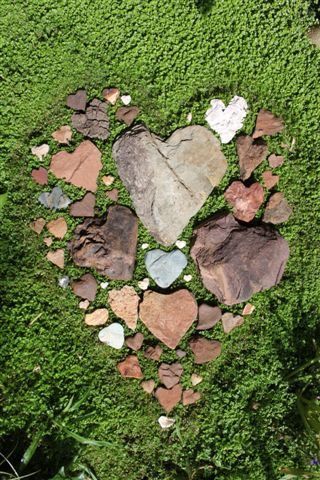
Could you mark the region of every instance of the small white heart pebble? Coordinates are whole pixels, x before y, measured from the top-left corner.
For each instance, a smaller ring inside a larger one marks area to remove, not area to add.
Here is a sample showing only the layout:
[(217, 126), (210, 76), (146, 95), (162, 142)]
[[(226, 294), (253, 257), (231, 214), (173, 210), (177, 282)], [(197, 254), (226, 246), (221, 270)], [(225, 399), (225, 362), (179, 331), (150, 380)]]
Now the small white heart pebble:
[(147, 243), (143, 243), (141, 246), (142, 249), (144, 250), (148, 248), (149, 246), (149, 244)]
[(43, 158), (43, 157), (47, 155), (49, 152), (50, 148), (48, 144), (41, 144), (43, 145), (32, 147), (31, 150), (32, 154), (36, 156), (41, 162)]
[(178, 240), (177, 240), (175, 244), (179, 249), (183, 249), (186, 245), (186, 241)]
[(106, 289), (108, 287), (109, 283), (110, 282), (102, 282), (100, 285), (102, 289)]
[(187, 121), (189, 124), (192, 120), (192, 114), (190, 111), (187, 116)]
[(175, 419), (170, 418), (165, 416), (160, 416), (158, 420), (159, 425), (164, 429), (170, 428), (175, 423)]
[(98, 335), (100, 341), (116, 349), (121, 349), (124, 344), (124, 330), (122, 326), (118, 323), (113, 323), (106, 327), (101, 330), (100, 331)]
[(186, 282), (190, 282), (192, 279), (192, 275), (184, 275), (184, 277), (183, 277)]
[(143, 290), (147, 290), (149, 286), (150, 282), (149, 278), (144, 278), (143, 280), (138, 282), (138, 286)]
[(123, 95), (122, 97), (121, 95), (121, 100), (124, 105), (129, 105), (131, 103), (131, 99), (132, 100), (130, 95)]

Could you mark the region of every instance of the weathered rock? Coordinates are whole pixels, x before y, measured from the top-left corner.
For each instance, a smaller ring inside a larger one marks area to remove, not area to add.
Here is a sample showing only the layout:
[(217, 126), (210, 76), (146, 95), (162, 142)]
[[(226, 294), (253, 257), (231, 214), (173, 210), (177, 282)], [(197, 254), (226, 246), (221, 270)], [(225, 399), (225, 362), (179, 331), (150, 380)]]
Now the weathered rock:
[(160, 288), (167, 288), (178, 278), (187, 264), (187, 257), (179, 250), (175, 250), (168, 252), (159, 249), (155, 249), (148, 252), (145, 257), (145, 262), (146, 268), (149, 274)]
[(144, 337), (142, 333), (136, 333), (135, 335), (128, 337), (127, 337), (125, 342), (128, 347), (133, 350), (138, 351), (142, 346), (144, 339)]
[(283, 119), (277, 117), (271, 112), (267, 110), (261, 109), (259, 112), (257, 117), (255, 130), (252, 136), (254, 140), (255, 139), (264, 135), (268, 135), (272, 136), (280, 132), (284, 129)]
[(201, 394), (198, 392), (196, 392), (192, 389), (188, 389), (184, 391), (183, 390), (182, 399), (182, 404), (185, 406), (190, 405), (195, 403), (201, 399)]
[(278, 224), (286, 222), (292, 214), (292, 209), (288, 203), (284, 196), (282, 192), (277, 192), (271, 196), (267, 204), (263, 218), (263, 221), (267, 223)]
[(211, 107), (206, 112), (205, 119), (213, 130), (219, 133), (222, 143), (229, 143), (236, 134), (236, 132), (242, 128), (248, 109), (248, 105), (244, 97), (234, 96), (227, 107), (225, 105), (220, 99), (212, 99), (210, 103)]
[(162, 363), (159, 368), (158, 371), (158, 375), (160, 380), (165, 386), (165, 387), (169, 389), (178, 384), (180, 380), (180, 378), (183, 372), (183, 368), (181, 364), (180, 363), (176, 363), (170, 364)]
[(108, 298), (109, 304), (111, 308), (115, 315), (124, 320), (128, 327), (133, 330), (136, 328), (138, 317), (138, 307), (140, 299), (135, 290), (132, 286), (126, 286), (119, 290), (110, 290)]
[(161, 428), (163, 429), (167, 429), (173, 426), (176, 420), (171, 418), (169, 418), (165, 416), (160, 416), (158, 420), (158, 422)]
[(50, 247), (52, 245), (53, 241), (54, 240), (50, 237), (45, 237), (43, 240), (46, 245), (46, 246)]
[(73, 291), (75, 295), (83, 299), (86, 299), (90, 301), (94, 301), (97, 291), (98, 286), (96, 281), (92, 274), (86, 272), (79, 280), (72, 282), (71, 286)]
[(223, 329), (225, 333), (229, 333), (236, 328), (242, 325), (244, 321), (243, 317), (239, 315), (234, 316), (233, 314), (228, 312), (222, 315), (222, 323)]
[(139, 107), (134, 106), (128, 107), (130, 106), (124, 106), (117, 109), (116, 114), (116, 119), (123, 122), (128, 126), (129, 126), (134, 122), (135, 118), (139, 115), (140, 111)]
[(30, 223), (30, 225), (29, 225), (32, 230), (39, 235), (42, 231), (46, 223), (45, 219), (41, 218), (39, 218)]
[(171, 389), (169, 390), (165, 388), (160, 387), (156, 389), (155, 395), (160, 404), (164, 410), (168, 413), (180, 402), (182, 394), (182, 389), (181, 385), (176, 385)]
[(233, 214), (238, 219), (246, 222), (250, 222), (255, 216), (258, 210), (262, 204), (264, 199), (264, 194), (263, 187), (257, 182), (253, 184), (249, 187), (246, 187), (242, 182), (238, 181), (234, 181), (229, 187), (224, 194), (225, 198), (230, 205), (234, 207)]
[(149, 380), (147, 380), (140, 383), (142, 384), (140, 384), (144, 391), (148, 394), (152, 394), (153, 390), (154, 392), (155, 385), (155, 381), (151, 379)]
[(214, 307), (203, 303), (199, 306), (198, 315), (198, 322), (196, 328), (198, 330), (206, 330), (211, 328), (218, 323), (221, 318), (222, 314), (221, 310), (220, 308), (216, 306)]
[(109, 314), (107, 309), (103, 308), (99, 309), (98, 309), (91, 313), (85, 315), (85, 323), (90, 326), (100, 326), (105, 324), (108, 320)]
[(50, 148), (48, 144), (43, 144), (41, 145), (32, 147), (31, 149), (31, 153), (37, 157), (41, 162), (45, 156), (49, 153)]
[(64, 251), (63, 249), (59, 249), (57, 250), (48, 252), (46, 257), (48, 261), (49, 261), (61, 269), (65, 268), (64, 267)]
[(203, 377), (195, 373), (194, 372), (191, 376), (191, 382), (193, 386), (195, 386), (199, 384), (203, 381)]
[(69, 244), (71, 254), (76, 264), (83, 267), (94, 268), (100, 273), (116, 280), (131, 280), (134, 268), (137, 242), (138, 226), (138, 219), (128, 208), (116, 205), (109, 208), (108, 212), (107, 220), (97, 218), (87, 219), (75, 229), (74, 239)]
[(73, 153), (62, 151), (52, 156), (50, 171), (58, 178), (63, 179), (67, 182), (90, 191), (95, 192), (97, 188), (97, 178), (102, 167), (101, 158), (101, 153), (95, 145), (91, 141), (87, 140), (81, 143), (75, 150)]
[(74, 110), (81, 111), (85, 111), (86, 108), (87, 98), (86, 90), (80, 89), (76, 91), (76, 93), (68, 95), (66, 102), (66, 105), (70, 108)]
[(137, 125), (124, 133), (115, 143), (113, 147), (113, 156), (117, 164), (120, 177), (129, 191), (136, 211), (141, 220), (157, 241), (164, 245), (170, 245), (175, 242), (190, 219), (202, 206), (211, 192), (214, 186), (218, 185), (226, 170), (227, 163), (221, 150), (219, 142), (210, 131), (201, 126), (191, 126), (177, 130), (165, 141), (154, 135), (144, 125)]
[(243, 314), (244, 316), (252, 314), (255, 309), (255, 306), (249, 303), (247, 303), (244, 308), (242, 312), (242, 316)]
[(196, 364), (203, 364), (213, 360), (217, 358), (221, 353), (221, 343), (217, 341), (213, 340), (209, 340), (203, 337), (195, 337), (190, 341), (189, 345), (194, 355)]
[(55, 237), (61, 239), (66, 235), (68, 228), (66, 221), (63, 217), (60, 217), (56, 219), (49, 222), (48, 222), (47, 226), (47, 230)]
[(262, 175), (263, 180), (264, 184), (267, 189), (271, 189), (279, 182), (279, 178), (281, 178), (277, 175), (273, 175), (271, 171), (265, 171)]
[(100, 331), (98, 335), (100, 341), (115, 349), (120, 349), (123, 347), (124, 343), (124, 330), (121, 324), (115, 322), (106, 327), (101, 330)]
[(183, 358), (187, 355), (185, 351), (180, 349), (177, 349), (176, 352), (177, 357), (179, 358)]
[(195, 243), (191, 250), (191, 255), (198, 267), (205, 287), (215, 295), (221, 303), (231, 305), (248, 300), (253, 294), (272, 287), (280, 282), (289, 254), (289, 248), (287, 242), (274, 230), (266, 225), (256, 226), (251, 227), (239, 224), (231, 214), (227, 215), (223, 214), (214, 216), (199, 227), (195, 233)]
[(314, 46), (319, 48), (320, 46), (320, 27), (318, 26), (314, 26), (308, 31), (307, 35), (310, 41)]
[(118, 201), (119, 195), (119, 190), (115, 188), (115, 189), (110, 190), (106, 192), (106, 195), (111, 201), (116, 202)]
[(94, 194), (90, 192), (89, 192), (79, 201), (77, 201), (72, 204), (70, 208), (70, 215), (74, 217), (93, 217), (94, 215), (94, 211), (95, 203), (96, 199)]
[(112, 88), (107, 88), (103, 90), (102, 95), (106, 101), (113, 105), (115, 105), (120, 95), (120, 90), (117, 88), (110, 87)]
[(43, 167), (38, 168), (40, 169), (33, 169), (31, 173), (31, 175), (34, 181), (39, 184), (42, 185), (46, 185), (48, 182), (48, 171)]
[(96, 138), (102, 140), (106, 140), (109, 136), (109, 120), (107, 114), (107, 104), (97, 99), (95, 99), (90, 102), (84, 113), (74, 113), (71, 118), (72, 125), (75, 129), (84, 135), (90, 138)]
[(156, 345), (155, 347), (151, 346), (148, 347), (144, 353), (144, 356), (148, 359), (155, 361), (159, 361), (161, 356), (163, 352), (163, 349), (159, 346), (161, 345)]
[(268, 154), (268, 149), (267, 145), (265, 141), (261, 139), (255, 140), (251, 137), (247, 135), (240, 135), (236, 141), (237, 151), (239, 159), (240, 171), (240, 177), (243, 181), (249, 178), (254, 170), (265, 160)]
[(269, 166), (272, 168), (276, 168), (282, 165), (284, 161), (284, 157), (282, 156), (278, 156), (274, 154), (273, 154), (268, 158)]
[(72, 131), (70, 126), (68, 125), (64, 125), (59, 128), (59, 129), (52, 133), (52, 135), (53, 139), (57, 141), (60, 144), (68, 144), (72, 137)]
[(58, 210), (67, 208), (68, 206), (71, 202), (70, 198), (66, 195), (64, 194), (60, 187), (54, 187), (51, 192), (42, 192), (38, 198), (38, 201), (46, 207), (53, 210)]
[(152, 291), (148, 291), (144, 293), (143, 301), (140, 305), (140, 319), (153, 334), (157, 338), (170, 348), (174, 350), (180, 341), (197, 317), (197, 304), (193, 295), (187, 289), (182, 289), (167, 295), (160, 294)]
[(126, 359), (118, 364), (117, 367), (122, 377), (127, 378), (132, 378), (139, 379), (143, 378), (143, 374), (137, 356), (133, 355), (129, 355)]

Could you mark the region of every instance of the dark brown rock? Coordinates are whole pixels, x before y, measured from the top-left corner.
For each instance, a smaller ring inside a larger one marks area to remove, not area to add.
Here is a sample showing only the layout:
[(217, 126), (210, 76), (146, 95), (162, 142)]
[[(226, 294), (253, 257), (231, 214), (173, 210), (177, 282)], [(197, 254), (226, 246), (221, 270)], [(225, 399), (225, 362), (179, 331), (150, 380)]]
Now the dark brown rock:
[(265, 160), (268, 154), (268, 149), (267, 145), (265, 141), (261, 139), (257, 140), (253, 140), (253, 138), (247, 135), (240, 135), (236, 141), (237, 151), (239, 159), (240, 171), (240, 177), (243, 181), (249, 178), (254, 170)]
[(72, 122), (72, 126), (78, 131), (84, 135), (90, 138), (97, 138), (102, 140), (106, 140), (109, 135), (109, 120), (107, 114), (107, 104), (95, 98), (88, 106), (85, 111), (85, 113), (74, 113), (71, 120)]
[(138, 358), (134, 355), (129, 355), (126, 359), (118, 364), (117, 367), (122, 377), (127, 378), (132, 378), (139, 379), (143, 378), (143, 374), (141, 370)]
[(68, 95), (66, 102), (66, 105), (70, 108), (74, 110), (80, 111), (84, 111), (86, 107), (87, 99), (87, 95), (85, 90), (81, 89), (80, 89), (76, 91), (76, 93)]
[(230, 205), (234, 207), (233, 212), (234, 216), (238, 219), (246, 222), (250, 222), (255, 216), (258, 210), (262, 204), (264, 199), (264, 192), (262, 186), (257, 182), (253, 184), (249, 187), (246, 187), (242, 182), (238, 181), (234, 181), (229, 187), (224, 194), (225, 198)]
[(126, 338), (125, 342), (127, 346), (131, 349), (136, 351), (140, 350), (141, 347), (143, 343), (144, 337), (142, 333), (137, 333), (134, 335)]
[(31, 173), (31, 175), (34, 181), (39, 184), (42, 185), (47, 185), (48, 183), (48, 171), (43, 167), (38, 168), (40, 169), (33, 169)]
[(73, 282), (72, 282), (71, 286), (74, 293), (74, 294), (83, 299), (86, 299), (90, 301), (94, 301), (97, 291), (97, 283), (94, 277), (89, 273), (83, 275), (80, 279)]
[(277, 192), (271, 196), (266, 207), (265, 212), (263, 217), (263, 221), (267, 223), (278, 224), (286, 222), (292, 214), (292, 209), (284, 197), (283, 193)]
[(74, 217), (94, 217), (94, 210), (95, 204), (96, 198), (95, 200), (95, 195), (89, 192), (81, 199), (82, 200), (73, 203), (70, 207), (70, 215)]
[(134, 106), (124, 106), (117, 109), (116, 114), (116, 119), (123, 122), (128, 126), (129, 126), (134, 122), (135, 118), (139, 115), (140, 111), (138, 107)]
[(178, 384), (180, 380), (180, 378), (183, 372), (183, 368), (181, 364), (179, 363), (168, 364), (166, 363), (162, 363), (159, 368), (158, 371), (158, 375), (160, 380), (165, 386), (165, 387), (169, 389)]
[(222, 314), (222, 313), (220, 308), (216, 306), (214, 307), (203, 303), (199, 306), (198, 315), (198, 323), (196, 329), (199, 330), (206, 330), (211, 328), (218, 323), (221, 318)]
[(168, 389), (160, 387), (156, 389), (155, 395), (160, 404), (168, 414), (179, 402), (180, 402), (182, 394), (182, 389), (181, 385), (177, 384), (173, 388), (168, 390)]
[(268, 135), (272, 136), (279, 132), (281, 132), (284, 128), (283, 120), (281, 118), (277, 117), (271, 112), (267, 110), (261, 109), (259, 112), (257, 117), (255, 130), (252, 136), (255, 139), (264, 135)]
[(163, 349), (159, 346), (161, 345), (156, 345), (155, 347), (151, 346), (149, 346), (146, 350), (144, 354), (144, 356), (148, 359), (156, 361), (159, 361), (161, 356), (163, 352)]
[(256, 226), (251, 227), (239, 224), (232, 215), (221, 214), (213, 217), (201, 225), (195, 232), (195, 241), (190, 254), (198, 266), (204, 284), (207, 289), (216, 295), (220, 302), (231, 305), (248, 300), (253, 294), (272, 287), (280, 282), (289, 254), (289, 248), (287, 243), (278, 232), (266, 225)]
[(218, 357), (221, 353), (221, 343), (215, 340), (209, 340), (203, 337), (195, 337), (190, 341), (189, 345), (194, 355), (196, 364), (201, 364), (206, 363)]
[(94, 268), (100, 273), (116, 280), (128, 280), (132, 279), (135, 262), (138, 228), (138, 220), (131, 210), (126, 207), (116, 205), (109, 208), (107, 220), (98, 218), (87, 219), (75, 229), (74, 238), (69, 245), (70, 251), (74, 261), (78, 265), (83, 267)]

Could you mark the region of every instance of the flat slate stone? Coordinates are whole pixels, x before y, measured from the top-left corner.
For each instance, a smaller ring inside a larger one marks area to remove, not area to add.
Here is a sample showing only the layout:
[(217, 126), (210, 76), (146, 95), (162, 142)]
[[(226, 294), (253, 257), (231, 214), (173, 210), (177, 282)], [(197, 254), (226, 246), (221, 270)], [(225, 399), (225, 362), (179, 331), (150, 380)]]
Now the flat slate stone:
[(96, 281), (92, 274), (86, 273), (78, 280), (72, 282), (71, 286), (74, 294), (83, 299), (86, 299), (90, 301), (94, 301), (97, 291), (98, 286)]
[(198, 315), (198, 323), (196, 329), (199, 330), (206, 330), (211, 328), (218, 323), (221, 318), (222, 314), (221, 310), (219, 307), (215, 306), (211, 306), (207, 304), (203, 303), (199, 306)]
[(60, 187), (54, 187), (51, 192), (42, 192), (38, 198), (38, 201), (47, 208), (54, 210), (59, 210), (67, 208), (68, 206), (71, 202), (70, 198), (62, 191)]
[(167, 288), (178, 278), (187, 264), (187, 257), (179, 250), (174, 250), (171, 252), (166, 252), (159, 249), (155, 249), (148, 252), (145, 257), (145, 262), (148, 273), (161, 288)]
[(287, 201), (284, 196), (282, 192), (277, 192), (271, 196), (267, 204), (263, 218), (263, 221), (267, 223), (278, 224), (287, 222), (292, 213), (292, 209)]
[(96, 199), (94, 194), (90, 192), (89, 192), (79, 201), (74, 202), (70, 207), (70, 215), (74, 217), (93, 217), (94, 215), (94, 210)]
[(74, 110), (80, 111), (84, 111), (86, 107), (87, 99), (87, 95), (85, 90), (81, 89), (79, 89), (73, 94), (68, 95), (66, 102), (66, 105), (70, 108)]
[(129, 208), (117, 205), (109, 207), (107, 219), (103, 218), (93, 218), (87, 219), (81, 224), (76, 227), (74, 234), (74, 238), (69, 244), (70, 253), (76, 265), (84, 267), (93, 268), (103, 275), (115, 280), (132, 280), (135, 262), (138, 231), (138, 219)]
[(247, 135), (240, 135), (237, 139), (236, 143), (237, 151), (239, 159), (240, 173), (240, 177), (243, 181), (249, 178), (254, 170), (267, 158), (268, 152), (268, 147), (266, 143), (263, 139), (259, 139), (255, 140), (251, 137)]
[(201, 126), (190, 126), (177, 130), (165, 141), (153, 134), (143, 125), (136, 125), (124, 133), (115, 143), (113, 147), (113, 156), (117, 164), (119, 175), (129, 192), (137, 214), (145, 226), (159, 243), (166, 246), (172, 245), (178, 238), (189, 221), (203, 205), (215, 186), (219, 184), (227, 168), (227, 163), (220, 146), (218, 139), (207, 129)]

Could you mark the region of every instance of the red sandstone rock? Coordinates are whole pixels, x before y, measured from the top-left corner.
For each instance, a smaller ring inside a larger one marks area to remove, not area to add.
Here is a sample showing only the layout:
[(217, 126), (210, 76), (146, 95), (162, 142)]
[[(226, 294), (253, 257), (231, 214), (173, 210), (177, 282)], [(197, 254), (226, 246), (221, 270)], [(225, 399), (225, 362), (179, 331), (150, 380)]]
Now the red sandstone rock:
[(47, 226), (47, 230), (55, 237), (61, 239), (66, 235), (68, 228), (67, 224), (64, 218), (60, 217), (56, 219), (49, 222), (48, 222)]
[(265, 212), (263, 217), (263, 221), (268, 223), (279, 224), (287, 221), (292, 213), (292, 209), (288, 203), (284, 196), (282, 192), (277, 192), (271, 196), (266, 207)]
[(234, 207), (234, 216), (238, 219), (246, 222), (250, 222), (255, 216), (258, 210), (262, 204), (264, 199), (264, 192), (262, 186), (257, 182), (253, 184), (249, 187), (245, 187), (243, 183), (239, 181), (234, 181), (229, 187), (224, 194), (224, 196), (228, 203)]
[(252, 136), (255, 139), (264, 135), (269, 135), (271, 136), (276, 134), (284, 129), (284, 124), (282, 119), (276, 116), (271, 112), (267, 110), (261, 109), (259, 112), (257, 117), (255, 130)]
[(260, 139), (254, 141), (252, 137), (245, 135), (240, 135), (236, 141), (237, 151), (239, 159), (240, 171), (240, 178), (244, 180), (248, 179), (257, 166), (261, 164), (268, 154), (268, 148), (266, 143), (264, 140)]
[(267, 189), (272, 189), (279, 181), (279, 176), (277, 175), (273, 175), (271, 171), (265, 171), (262, 175), (263, 180), (264, 184)]
[(131, 349), (136, 351), (140, 350), (144, 340), (144, 337), (142, 333), (137, 333), (134, 335), (126, 338), (125, 342), (127, 346)]
[(141, 370), (137, 356), (133, 355), (129, 355), (126, 359), (118, 364), (117, 367), (122, 377), (129, 378), (134, 378), (139, 379), (143, 378), (143, 374)]
[(118, 109), (116, 113), (116, 119), (123, 122), (128, 126), (129, 126), (134, 122), (135, 118), (139, 115), (140, 111), (138, 107), (134, 106), (125, 106), (118, 108)]
[(218, 357), (221, 353), (221, 343), (217, 341), (213, 340), (209, 340), (203, 337), (195, 337), (190, 341), (189, 345), (195, 357), (195, 364), (201, 364), (206, 363)]
[(126, 286), (119, 290), (110, 290), (108, 298), (109, 304), (113, 312), (120, 318), (125, 321), (125, 322), (130, 329), (135, 330), (138, 318), (138, 307), (140, 299), (135, 290), (132, 286)]
[(159, 368), (158, 370), (158, 374), (160, 381), (164, 384), (166, 388), (170, 389), (171, 388), (175, 385), (179, 383), (180, 379), (181, 376), (183, 372), (183, 368), (181, 364), (180, 363), (176, 363), (170, 364), (162, 363)]
[(182, 398), (182, 402), (184, 406), (190, 405), (195, 403), (201, 399), (201, 394), (198, 392), (196, 392), (192, 389), (188, 389), (184, 391), (183, 390)]
[(168, 413), (180, 402), (182, 394), (182, 389), (181, 385), (176, 385), (171, 389), (169, 390), (165, 388), (160, 387), (156, 389), (155, 395), (160, 404), (167, 413)]
[(198, 317), (198, 323), (196, 329), (199, 330), (206, 330), (211, 328), (215, 325), (217, 324), (221, 317), (222, 313), (220, 308), (216, 306), (216, 307), (211, 306), (204, 303), (199, 306)]
[(95, 204), (96, 198), (95, 200), (95, 195), (89, 192), (79, 201), (74, 202), (70, 207), (70, 215), (74, 217), (94, 217), (94, 210)]
[(71, 286), (74, 293), (74, 294), (83, 299), (86, 299), (90, 301), (94, 301), (97, 291), (97, 283), (94, 277), (89, 273), (87, 273), (82, 276), (79, 280), (72, 282)]
[(242, 325), (244, 321), (243, 317), (239, 315), (234, 316), (233, 314), (228, 312), (228, 313), (223, 314), (222, 319), (222, 323), (223, 329), (225, 333), (229, 333), (236, 328)]
[(159, 361), (161, 356), (163, 352), (163, 349), (159, 346), (161, 345), (156, 345), (155, 347), (149, 346), (146, 350), (144, 354), (144, 356), (148, 359), (156, 361)]
[(31, 173), (31, 175), (34, 181), (39, 184), (42, 185), (47, 185), (48, 183), (48, 171), (43, 167), (38, 168), (40, 169), (33, 169)]

